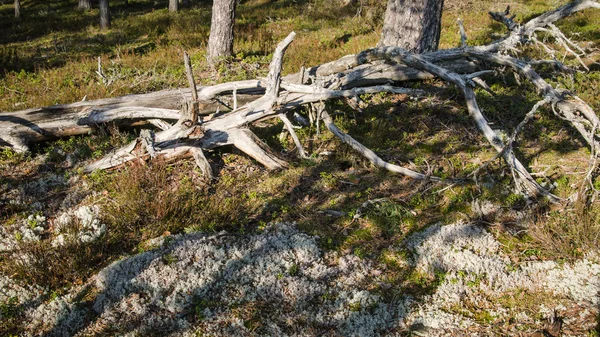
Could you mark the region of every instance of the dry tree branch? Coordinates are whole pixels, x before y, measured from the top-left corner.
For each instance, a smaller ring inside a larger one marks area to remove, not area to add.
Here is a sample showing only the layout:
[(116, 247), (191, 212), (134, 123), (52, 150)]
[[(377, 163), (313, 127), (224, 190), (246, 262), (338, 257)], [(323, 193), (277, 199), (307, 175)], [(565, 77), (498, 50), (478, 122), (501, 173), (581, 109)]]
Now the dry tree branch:
[(514, 130), (512, 136), (507, 140), (503, 149), (495, 155), (492, 159), (488, 160), (477, 168), (477, 169), (470, 173), (468, 176), (476, 178), (480, 171), (486, 168), (493, 162), (503, 157), (506, 151), (511, 151), (514, 143), (518, 135), (526, 124), (528, 122), (534, 117), (538, 109), (542, 106), (549, 103), (552, 100), (548, 97), (545, 97), (544, 99), (536, 103), (532, 108), (526, 115), (525, 117)]
[(304, 150), (301, 142), (297, 135), (291, 122), (287, 116), (286, 113), (281, 113), (279, 116), (293, 140), (296, 147), (298, 151), (299, 156), (304, 159), (308, 158)]
[[(509, 30), (505, 37), (488, 45), (471, 47), (466, 45), (466, 35), (460, 21), (461, 47), (415, 55), (398, 48), (385, 47), (366, 50), (316, 67), (302, 68), (299, 73), (281, 77), (282, 63), (285, 51), (294, 38), (293, 32), (277, 45), (266, 79), (232, 82), (196, 89), (188, 54), (183, 54), (190, 89), (181, 90), (184, 96), (183, 105), (178, 91), (172, 91), (85, 102), (0, 114), (0, 138), (15, 149), (26, 150), (29, 143), (64, 136), (88, 133), (95, 125), (113, 121), (126, 125), (143, 121), (154, 125), (159, 129), (153, 136), (144, 132), (144, 136), (86, 167), (86, 171), (116, 167), (132, 160), (146, 160), (154, 157), (169, 160), (192, 156), (206, 176), (212, 176), (210, 164), (202, 151), (232, 144), (271, 170), (285, 167), (286, 163), (275, 155), (247, 128), (251, 124), (271, 118), (280, 118), (289, 132), (301, 157), (307, 156), (288, 116), (303, 106), (314, 104), (318, 111), (309, 113), (310, 122), (319, 123), (322, 119), (329, 130), (364, 156), (375, 165), (417, 179), (440, 179), (386, 162), (372, 151), (338, 128), (324, 109), (324, 102), (335, 99), (359, 102), (359, 95), (382, 92), (422, 95), (422, 91), (395, 87), (391, 82), (437, 78), (456, 85), (463, 94), (469, 114), (489, 143), (507, 163), (519, 191), (534, 196), (545, 195), (554, 200), (558, 199), (541, 187), (514, 154), (513, 147), (516, 138), (541, 105), (550, 103), (557, 116), (568, 121), (590, 145), (595, 159), (600, 142), (598, 117), (590, 106), (574, 95), (554, 88), (538, 75), (531, 66), (549, 62), (564, 71), (564, 65), (556, 60), (524, 61), (504, 54), (523, 44), (539, 43), (554, 53), (549, 47), (537, 40), (536, 33), (542, 31), (555, 37), (566, 53), (580, 59), (586, 53), (558, 29), (553, 23), (580, 10), (600, 7), (600, 3), (593, 0), (576, 0), (521, 24), (515, 22), (509, 7), (504, 13), (489, 13), (492, 17), (506, 25)], [(479, 86), (494, 94), (480, 77), (510, 67), (517, 75), (533, 84), (544, 99), (537, 103), (516, 128), (506, 145), (493, 131), (478, 105), (474, 87)], [(216, 113), (220, 106), (232, 106), (234, 110), (226, 113)], [(212, 114), (212, 118), (199, 122), (198, 116)], [(177, 121), (174, 125), (165, 121)]]
[(324, 109), (321, 113), (322, 119), (329, 130), (341, 140), (345, 143), (349, 145), (355, 150), (361, 154), (373, 164), (378, 167), (383, 168), (389, 171), (402, 174), (411, 178), (422, 180), (428, 179), (434, 181), (440, 181), (442, 180), (434, 176), (425, 175), (397, 165), (395, 165), (385, 161), (371, 150), (344, 132), (336, 126), (327, 112)]
[(516, 18), (516, 13), (509, 17), (510, 11), (510, 6), (507, 6), (507, 7), (504, 12), (494, 12), (490, 11), (489, 14), (494, 20), (504, 24), (508, 29), (509, 31), (513, 31), (520, 26), (514, 21), (515, 16)]
[(467, 41), (468, 39), (466, 35), (465, 29), (463, 24), (462, 19), (458, 18), (457, 21), (457, 23), (459, 27), (459, 31), (461, 38), (461, 47), (467, 47)]

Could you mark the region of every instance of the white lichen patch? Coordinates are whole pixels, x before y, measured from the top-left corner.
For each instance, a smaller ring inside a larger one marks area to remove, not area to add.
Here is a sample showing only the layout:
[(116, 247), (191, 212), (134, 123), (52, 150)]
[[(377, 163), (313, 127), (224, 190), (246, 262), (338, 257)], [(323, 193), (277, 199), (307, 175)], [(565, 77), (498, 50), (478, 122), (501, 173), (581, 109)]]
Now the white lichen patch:
[(33, 215), (29, 215), (27, 219), (24, 220), (23, 225), (18, 229), (22, 234), (22, 240), (26, 242), (31, 241), (39, 241), (43, 232), (44, 232), (46, 225), (46, 217), (40, 214)]
[[(97, 274), (95, 285), (99, 293), (87, 314), (64, 298), (57, 299), (55, 304), (31, 311), (32, 332), (41, 329), (64, 335), (84, 335), (110, 327), (117, 330), (106, 331), (118, 334), (128, 332), (143, 334), (151, 333), (177, 335), (199, 331), (211, 335), (225, 336), (258, 333), (265, 335), (312, 335), (322, 331), (330, 331), (349, 336), (375, 336), (394, 325), (395, 310), (382, 302), (381, 298), (367, 289), (374, 266), (354, 256), (324, 256), (318, 247), (315, 238), (299, 232), (294, 225), (282, 224), (270, 227), (260, 234), (244, 236), (190, 234), (173, 240), (159, 249), (143, 253), (117, 262)], [(89, 313), (96, 318), (85, 328), (80, 329), (76, 317), (86, 317)], [(60, 319), (55, 313), (60, 306)], [(47, 322), (54, 322), (51, 328)]]
[(13, 232), (4, 226), (0, 226), (0, 252), (3, 252), (10, 251), (14, 249), (16, 244), (16, 240), (14, 235)]
[(560, 265), (552, 261), (536, 262), (527, 262), (516, 268), (510, 264), (510, 260), (500, 249), (500, 245), (493, 236), (482, 228), (472, 224), (443, 225), (432, 226), (412, 236), (407, 242), (407, 246), (415, 253), (414, 266), (421, 271), (429, 273), (445, 273), (445, 279), (432, 295), (426, 297), (417, 310), (408, 315), (407, 322), (416, 322), (432, 329), (442, 329), (446, 331), (461, 330), (476, 323), (467, 316), (457, 313), (448, 313), (448, 307), (468, 311), (469, 307), (463, 303), (468, 300), (469, 305), (481, 309), (486, 309), (490, 320), (509, 317), (518, 313), (519, 308), (501, 308), (493, 301), (509, 291), (519, 289), (535, 293), (548, 293), (563, 297), (594, 310), (600, 300), (600, 265), (588, 260), (582, 260), (572, 264), (567, 263)]
[[(271, 225), (261, 233), (248, 235), (213, 235), (195, 234), (181, 235), (165, 241), (161, 247), (116, 262), (101, 271), (86, 286), (95, 288), (92, 297), (81, 305), (81, 288), (30, 309), (25, 314), (29, 333), (66, 336), (99, 334), (135, 336), (139, 335), (290, 336), (325, 335), (364, 336), (396, 335), (410, 330), (416, 334), (431, 336), (452, 335), (494, 335), (493, 322), (510, 318), (518, 324), (540, 325), (539, 315), (546, 317), (555, 311), (577, 309), (564, 320), (567, 327), (597, 316), (600, 270), (598, 264), (589, 260), (560, 265), (553, 262), (529, 262), (520, 266), (512, 266), (493, 236), (479, 226), (467, 224), (429, 227), (407, 239), (406, 246), (415, 254), (411, 267), (422, 273), (445, 274), (443, 280), (429, 295), (397, 294), (385, 298), (373, 290), (385, 280), (386, 271), (378, 270), (376, 264), (356, 256), (322, 252), (314, 237), (302, 233), (292, 224)], [(496, 299), (515, 290), (549, 294), (569, 301), (558, 305), (542, 301), (536, 312), (522, 313), (519, 307), (503, 307)], [(394, 291), (393, 283), (387, 291)]]
[(38, 213), (29, 215), (27, 218), (18, 220), (11, 225), (6, 225), (0, 226), (0, 252), (6, 252), (14, 250), (18, 243), (19, 242), (32, 242), (40, 240), (47, 226), (46, 217)]
[(16, 314), (17, 309), (28, 305), (32, 307), (39, 304), (39, 300), (42, 290), (36, 287), (27, 286), (23, 286), (13, 279), (4, 275), (0, 275), (0, 309), (0, 320), (2, 320), (4, 315)]
[[(66, 241), (72, 240), (76, 240), (82, 243), (86, 243), (94, 241), (101, 237), (106, 231), (106, 225), (101, 223), (99, 219), (98, 219), (100, 211), (99, 206), (83, 206), (71, 211), (62, 213), (54, 220), (54, 230), (57, 235), (52, 242), (53, 247), (64, 245)], [(69, 226), (74, 223), (78, 224), (76, 233), (71, 233)]]

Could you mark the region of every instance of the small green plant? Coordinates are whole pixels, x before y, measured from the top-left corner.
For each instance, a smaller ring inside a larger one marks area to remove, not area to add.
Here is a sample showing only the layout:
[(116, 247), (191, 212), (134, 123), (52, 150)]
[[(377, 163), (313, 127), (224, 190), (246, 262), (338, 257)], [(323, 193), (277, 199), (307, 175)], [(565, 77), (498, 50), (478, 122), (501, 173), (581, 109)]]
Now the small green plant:
[(495, 318), (491, 313), (486, 310), (482, 310), (474, 313), (474, 316), (475, 320), (484, 324), (490, 324), (494, 322)]
[(163, 260), (166, 265), (169, 265), (174, 263), (177, 262), (177, 258), (171, 254), (167, 254), (163, 256)]
[(91, 182), (93, 186), (102, 187), (106, 182), (108, 177), (108, 173), (104, 170), (96, 170), (91, 172), (88, 176), (88, 177)]
[(349, 310), (353, 312), (360, 312), (362, 308), (362, 306), (360, 302), (352, 302), (354, 303), (349, 303)]
[(526, 203), (525, 197), (521, 194), (510, 194), (506, 199), (506, 204), (510, 207), (515, 209), (519, 209), (524, 207)]
[(355, 256), (356, 256), (361, 259), (364, 259), (366, 257), (367, 253), (364, 248), (358, 247), (356, 248), (355, 248), (353, 252)]
[(600, 191), (600, 176), (598, 176), (594, 179), (593, 184), (593, 188), (599, 191)]
[(297, 276), (299, 273), (299, 265), (295, 263), (288, 268), (288, 274), (291, 276)]
[(320, 297), (322, 302), (325, 302), (330, 301), (335, 299), (336, 297), (335, 295), (328, 292), (322, 293)]
[(218, 301), (205, 299), (203, 298), (195, 298), (193, 301), (194, 312), (198, 320), (203, 320), (205, 319), (204, 314), (205, 309), (207, 309), (215, 307), (219, 304)]
[(0, 312), (3, 318), (13, 318), (17, 316), (20, 310), (19, 311), (18, 298), (14, 296), (13, 296), (4, 301), (5, 302), (0, 302)]
[(10, 148), (6, 147), (0, 151), (0, 162), (5, 161), (11, 164), (17, 164), (24, 161), (29, 159), (29, 154), (21, 152), (17, 152)]
[(49, 301), (53, 301), (57, 299), (60, 295), (60, 293), (58, 291), (54, 290), (53, 289), (50, 293), (49, 297)]
[(329, 188), (333, 188), (337, 186), (338, 182), (338, 179), (332, 173), (324, 172), (320, 172), (320, 176), (325, 186)]
[(172, 243), (174, 239), (173, 238), (173, 237), (169, 235), (170, 236), (166, 236), (163, 241), (163, 246), (167, 247), (168, 246)]
[(436, 270), (434, 274), (434, 281), (433, 283), (434, 287), (441, 286), (439, 285), (443, 284), (446, 279), (446, 272), (442, 270)]
[(257, 228), (259, 231), (263, 231), (267, 228), (268, 224), (267, 222), (260, 220), (262, 221), (259, 221)]
[(202, 227), (199, 225), (191, 225), (193, 226), (185, 227), (184, 229), (184, 233), (189, 234), (202, 231)]
[(467, 281), (467, 286), (473, 288), (479, 287), (479, 286), (483, 280), (484, 276), (485, 275), (481, 275), (477, 274), (478, 275), (474, 275), (472, 279)]

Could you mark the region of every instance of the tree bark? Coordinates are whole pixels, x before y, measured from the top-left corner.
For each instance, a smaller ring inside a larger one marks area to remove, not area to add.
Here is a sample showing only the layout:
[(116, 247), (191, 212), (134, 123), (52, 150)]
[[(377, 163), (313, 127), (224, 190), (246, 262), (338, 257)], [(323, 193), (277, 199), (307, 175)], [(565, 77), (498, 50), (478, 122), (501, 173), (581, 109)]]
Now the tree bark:
[(79, 0), (78, 5), (78, 9), (83, 10), (90, 10), (92, 7), (92, 0)]
[(211, 28), (208, 45), (208, 61), (212, 64), (218, 59), (224, 57), (228, 57), (233, 55), (233, 30), (235, 14), (236, 0), (214, 0), (213, 4), (212, 13)]
[[(179, 116), (178, 112), (182, 107), (181, 103), (182, 97), (187, 100), (193, 99), (190, 90), (184, 88), (175, 90), (167, 90), (149, 93), (97, 100), (17, 111), (0, 113), (0, 146), (4, 146), (8, 143), (17, 149), (26, 151), (29, 145), (36, 142), (54, 139), (58, 137), (86, 134), (96, 125), (110, 121), (121, 123), (130, 124), (127, 120), (138, 121), (149, 118), (163, 118), (176, 120)], [(217, 96), (223, 93), (229, 92), (235, 87), (238, 91), (237, 99), (239, 104), (246, 104), (257, 99), (256, 93), (261, 95), (264, 91), (259, 80), (242, 81), (209, 87), (198, 87), (199, 105), (199, 115), (208, 115), (217, 111), (226, 112), (232, 110), (225, 105), (232, 105), (227, 99)]]
[(179, 8), (178, 0), (169, 0), (169, 12), (177, 12)]
[(415, 53), (421, 53), (437, 50), (440, 37), (443, 0), (389, 0), (386, 11), (381, 39), (378, 46), (393, 46), (402, 48)]
[(99, 0), (100, 16), (100, 23), (101, 29), (108, 29), (110, 26), (110, 19), (109, 4), (108, 0)]
[(15, 18), (20, 18), (21, 14), (21, 9), (20, 0), (15, 0), (14, 2)]

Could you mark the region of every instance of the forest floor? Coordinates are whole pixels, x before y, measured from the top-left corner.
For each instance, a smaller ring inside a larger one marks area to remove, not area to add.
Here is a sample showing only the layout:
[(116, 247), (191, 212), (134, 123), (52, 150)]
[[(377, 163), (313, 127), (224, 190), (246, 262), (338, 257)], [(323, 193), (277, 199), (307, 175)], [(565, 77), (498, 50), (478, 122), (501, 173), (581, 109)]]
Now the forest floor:
[[(84, 174), (83, 166), (135, 138), (139, 130), (98, 129), (89, 135), (40, 144), (28, 155), (0, 149), (0, 335), (269, 335), (528, 335), (541, 330), (556, 336), (553, 322), (564, 321), (560, 332), (567, 336), (600, 336), (600, 205), (596, 202), (554, 204), (517, 195), (505, 163), (496, 161), (479, 174), (479, 181), (452, 186), (417, 181), (376, 169), (323, 128), (307, 127), (297, 130), (310, 159), (298, 159), (290, 137), (281, 137), (282, 123), (272, 122), (254, 131), (290, 163), (288, 169), (272, 173), (231, 147), (208, 156), (218, 175), (213, 181), (202, 176), (192, 160), (168, 164), (154, 163)], [(140, 0), (114, 4), (112, 29), (100, 32), (96, 24), (98, 11), (78, 12), (73, 1), (23, 2), (22, 20), (12, 19), (12, 4), (0, 1), (0, 112), (187, 86), (181, 54), (184, 49), (191, 54), (196, 78), (204, 85), (265, 76), (275, 45), (293, 29), (298, 35), (284, 57), (284, 74), (367, 49), (377, 44), (385, 3), (370, 0), (344, 8), (334, 1), (247, 0), (240, 3), (236, 22), (235, 57), (212, 69), (204, 61), (210, 21), (210, 5), (204, 2), (171, 14), (164, 2)], [(386, 159), (446, 178), (463, 178), (496, 154), (467, 115), (460, 95), (454, 87), (435, 80), (405, 85), (429, 89), (431, 95), (417, 99), (404, 95), (382, 94), (361, 96), (367, 107), (357, 112), (340, 103), (330, 104), (337, 124)], [(563, 198), (581, 190), (591, 154), (579, 134), (545, 109), (523, 131), (518, 155), (541, 183)], [(456, 18), (463, 18), (470, 45), (486, 44), (504, 34), (504, 28), (487, 17), (488, 10), (501, 11), (509, 4), (520, 22), (566, 2), (513, 0), (509, 2), (446, 0), (440, 49), (460, 45)], [(550, 83), (575, 92), (598, 112), (600, 108), (600, 56), (600, 11), (589, 10), (574, 15), (558, 23), (564, 32), (592, 52), (585, 60), (591, 71), (572, 74), (541, 72)], [(479, 104), (494, 128), (509, 134), (538, 99), (531, 86), (509, 74), (489, 84), (496, 95), (478, 92)], [(108, 80), (102, 81), (96, 73), (99, 56)], [(543, 51), (533, 48), (526, 55), (544, 57)], [(577, 61), (565, 58), (564, 63), (577, 68)], [(597, 171), (592, 182), (600, 190)]]

